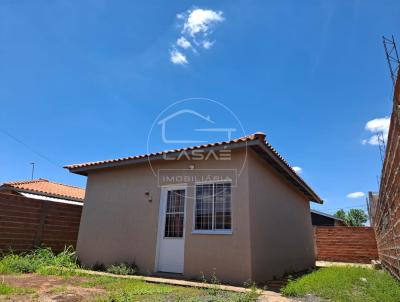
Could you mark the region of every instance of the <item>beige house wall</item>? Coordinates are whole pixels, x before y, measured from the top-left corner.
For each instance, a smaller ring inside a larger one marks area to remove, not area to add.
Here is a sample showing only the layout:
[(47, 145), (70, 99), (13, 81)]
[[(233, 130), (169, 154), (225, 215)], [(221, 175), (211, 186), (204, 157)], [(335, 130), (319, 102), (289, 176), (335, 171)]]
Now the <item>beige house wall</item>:
[[(149, 167), (148, 162), (127, 167), (116, 168), (90, 173), (88, 177), (85, 202), (82, 214), (77, 250), (78, 255), (83, 264), (89, 266), (96, 263), (109, 264), (126, 261), (135, 261), (143, 273), (154, 273), (156, 265), (156, 252), (160, 199), (160, 189), (157, 185), (157, 180)], [(217, 235), (193, 234), (194, 184), (188, 183), (186, 211), (184, 275), (189, 278), (198, 277), (203, 273), (207, 276), (213, 272), (222, 280), (240, 284), (251, 278), (250, 263), (250, 236), (247, 165), (242, 169), (243, 159), (245, 155), (243, 150), (232, 151), (232, 159), (228, 161), (218, 161), (211, 159), (204, 161), (189, 161), (185, 160), (153, 162), (153, 169), (188, 169), (189, 165), (194, 164), (196, 169), (220, 169), (225, 168), (242, 170), (242, 174), (238, 178), (238, 186), (232, 188), (232, 234)], [(152, 199), (151, 203), (145, 195), (146, 190), (150, 192)]]
[[(221, 281), (242, 284), (250, 279), (259, 282), (269, 280), (284, 274), (309, 268), (314, 265), (314, 250), (309, 201), (263, 160), (252, 151), (248, 150), (247, 162), (243, 169), (244, 150), (232, 151), (232, 161), (217, 161), (212, 159), (205, 161), (165, 161), (153, 162), (153, 169), (187, 169), (189, 165), (195, 164), (195, 169), (233, 169), (242, 170), (237, 185), (232, 188), (232, 234), (193, 234), (194, 183), (188, 183), (186, 211), (185, 236), (184, 277), (197, 278), (203, 273), (208, 277), (213, 271)], [(148, 164), (144, 163), (89, 173), (86, 194), (77, 246), (77, 254), (84, 265), (91, 265), (101, 263), (106, 265), (126, 261), (135, 261), (142, 273), (151, 274), (155, 272), (157, 239), (161, 190)], [(146, 190), (150, 192), (152, 201), (145, 195)]]
[(313, 236), (309, 202), (301, 193), (290, 184), (260, 157), (253, 152), (249, 152), (248, 161), (250, 204), (252, 275), (252, 279), (261, 282), (274, 279), (288, 273), (304, 270), (313, 267), (315, 263)]

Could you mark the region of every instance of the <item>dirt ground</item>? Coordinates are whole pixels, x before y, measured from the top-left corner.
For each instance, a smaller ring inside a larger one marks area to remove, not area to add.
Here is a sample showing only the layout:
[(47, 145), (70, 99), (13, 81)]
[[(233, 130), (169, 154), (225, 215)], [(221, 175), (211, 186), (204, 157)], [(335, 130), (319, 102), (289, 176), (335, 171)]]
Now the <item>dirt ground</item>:
[(30, 288), (35, 290), (35, 293), (23, 294), (16, 294), (9, 296), (0, 296), (0, 301), (19, 301), (26, 302), (30, 301), (45, 302), (50, 302), (54, 301), (61, 302), (67, 302), (88, 301), (95, 300), (95, 298), (105, 293), (103, 289), (93, 287), (89, 288), (79, 286), (80, 283), (86, 281), (87, 279), (83, 277), (75, 277), (65, 278), (53, 276), (45, 276), (34, 274), (25, 274), (23, 275), (0, 275), (0, 282), (3, 282), (15, 287), (26, 288)]

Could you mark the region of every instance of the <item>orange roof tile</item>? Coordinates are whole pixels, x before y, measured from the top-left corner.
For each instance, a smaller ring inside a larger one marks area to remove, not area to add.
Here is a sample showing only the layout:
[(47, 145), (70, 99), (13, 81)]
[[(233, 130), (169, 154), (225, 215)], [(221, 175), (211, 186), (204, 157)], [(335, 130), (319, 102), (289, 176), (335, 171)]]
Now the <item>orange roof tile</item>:
[(89, 170), (100, 168), (113, 167), (114, 165), (127, 164), (138, 162), (144, 159), (153, 160), (157, 160), (161, 155), (181, 152), (229, 145), (239, 145), (245, 143), (244, 147), (251, 144), (255, 145), (262, 146), (258, 153), (263, 153), (268, 152), (272, 153), (273, 160), (286, 167), (283, 170), (274, 166), (279, 170), (286, 175), (286, 177), (295, 183), (300, 188), (302, 192), (306, 194), (314, 201), (319, 203), (323, 203), (322, 199), (308, 186), (305, 182), (292, 168), (288, 163), (265, 139), (265, 133), (260, 132), (252, 134), (228, 141), (225, 141), (177, 149), (170, 150), (159, 152), (133, 156), (107, 160), (75, 164), (63, 166), (71, 171), (69, 172), (86, 175)]
[[(113, 163), (130, 160), (147, 158), (151, 159), (153, 157), (165, 154), (173, 153), (178, 152), (187, 151), (225, 145), (230, 145), (242, 142), (248, 142), (258, 140), (265, 141), (265, 134), (260, 132), (235, 139), (228, 141), (219, 142), (206, 144), (202, 145), (187, 147), (185, 148), (168, 150), (159, 152), (140, 155), (126, 157), (115, 159), (75, 164), (64, 166), (64, 168), (71, 169), (81, 168)], [(266, 143), (269, 148), (287, 164), (289, 168), (291, 168), (286, 162), (272, 147), (269, 143)]]
[(30, 192), (41, 195), (41, 194), (65, 198), (70, 199), (79, 200), (83, 201), (85, 196), (85, 190), (79, 187), (72, 186), (54, 182), (50, 181), (46, 179), (38, 178), (40, 179), (28, 180), (20, 181), (6, 182), (1, 186), (4, 188), (11, 188), (16, 190), (16, 191), (20, 190), (26, 192)]

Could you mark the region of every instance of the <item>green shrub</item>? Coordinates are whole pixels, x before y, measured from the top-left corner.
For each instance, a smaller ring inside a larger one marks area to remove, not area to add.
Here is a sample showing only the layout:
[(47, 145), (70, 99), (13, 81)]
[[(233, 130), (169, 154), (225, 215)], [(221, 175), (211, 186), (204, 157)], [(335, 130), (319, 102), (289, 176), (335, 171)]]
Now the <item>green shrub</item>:
[(256, 283), (251, 281), (249, 281), (244, 283), (244, 287), (248, 288), (250, 290), (243, 294), (242, 298), (243, 299), (239, 301), (256, 301), (257, 299), (260, 295), (260, 291), (257, 287)]
[(78, 268), (76, 254), (70, 246), (63, 251), (56, 255), (52, 252), (50, 248), (39, 248), (27, 253), (17, 254), (10, 253), (4, 256), (0, 259), (0, 272), (5, 274), (10, 273), (30, 273), (37, 272), (40, 270), (44, 271), (44, 268), (49, 266), (57, 268), (69, 269), (73, 269)]
[(0, 261), (0, 273), (6, 274), (11, 273), (28, 273), (35, 272), (37, 268), (35, 263), (31, 261), (26, 257), (18, 255), (12, 254), (11, 254), (4, 256)]
[(244, 283), (244, 287), (248, 288), (249, 290), (245, 292), (239, 293), (234, 293), (224, 290), (220, 288), (221, 283), (218, 278), (216, 274), (215, 269), (208, 280), (202, 272), (200, 277), (203, 283), (212, 285), (209, 287), (202, 290), (206, 293), (206, 301), (213, 302), (218, 302), (222, 301), (227, 302), (249, 302), (256, 301), (260, 295), (260, 291), (257, 288), (255, 283), (250, 281)]
[(109, 273), (115, 274), (118, 275), (133, 275), (137, 273), (137, 268), (135, 264), (133, 263), (121, 263), (119, 264), (115, 264), (108, 267), (106, 271)]

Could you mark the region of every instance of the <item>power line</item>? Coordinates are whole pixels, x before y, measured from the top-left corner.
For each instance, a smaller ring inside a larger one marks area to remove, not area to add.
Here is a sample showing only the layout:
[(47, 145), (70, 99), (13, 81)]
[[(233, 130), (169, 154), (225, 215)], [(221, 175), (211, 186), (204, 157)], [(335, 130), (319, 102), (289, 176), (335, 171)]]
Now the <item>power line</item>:
[(38, 151), (33, 148), (21, 140), (3, 129), (0, 128), (0, 132), (2, 133), (13, 140), (22, 145), (33, 153), (35, 154), (46, 161), (50, 163), (58, 168), (63, 168), (62, 165), (59, 164), (54, 161), (45, 155)]
[(368, 206), (365, 204), (359, 204), (361, 205), (356, 205), (344, 207), (332, 208), (328, 209), (324, 209), (324, 211), (333, 211), (342, 209), (357, 208), (363, 208)]

